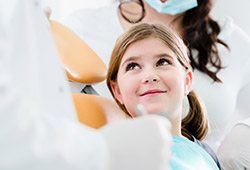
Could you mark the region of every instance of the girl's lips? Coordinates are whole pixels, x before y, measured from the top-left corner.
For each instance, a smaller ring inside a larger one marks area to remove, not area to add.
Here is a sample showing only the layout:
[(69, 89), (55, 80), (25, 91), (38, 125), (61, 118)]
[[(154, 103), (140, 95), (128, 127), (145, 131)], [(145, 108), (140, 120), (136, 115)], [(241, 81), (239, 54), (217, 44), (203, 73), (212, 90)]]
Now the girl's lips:
[(159, 89), (152, 89), (154, 90), (149, 90), (145, 92), (140, 95), (141, 96), (149, 95), (162, 93), (166, 93), (168, 91), (157, 90)]

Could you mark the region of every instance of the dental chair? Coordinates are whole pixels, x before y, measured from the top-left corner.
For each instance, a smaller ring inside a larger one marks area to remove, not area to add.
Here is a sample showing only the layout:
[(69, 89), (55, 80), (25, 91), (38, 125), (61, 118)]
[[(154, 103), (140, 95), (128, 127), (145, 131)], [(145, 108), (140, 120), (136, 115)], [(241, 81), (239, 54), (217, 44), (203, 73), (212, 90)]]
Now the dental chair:
[[(69, 81), (87, 85), (91, 87), (90, 85), (92, 84), (101, 82), (105, 80), (106, 76), (107, 69), (105, 65), (102, 61), (97, 55), (89, 46), (66, 27), (58, 22), (57, 21), (49, 20), (52, 32), (58, 52), (59, 56), (61, 57), (64, 68)], [(86, 94), (78, 92), (79, 93), (72, 93), (74, 103), (79, 121), (93, 128), (99, 128), (108, 123), (128, 118), (127, 116), (118, 106), (113, 100), (102, 97), (95, 94)]]

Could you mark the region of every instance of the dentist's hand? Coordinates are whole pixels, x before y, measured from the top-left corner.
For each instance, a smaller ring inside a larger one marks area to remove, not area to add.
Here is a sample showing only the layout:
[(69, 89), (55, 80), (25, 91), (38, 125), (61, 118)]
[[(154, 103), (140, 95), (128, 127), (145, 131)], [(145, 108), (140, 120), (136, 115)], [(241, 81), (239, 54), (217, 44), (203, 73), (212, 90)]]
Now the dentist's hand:
[(101, 129), (101, 132), (105, 137), (110, 150), (110, 170), (137, 170), (141, 169), (146, 170), (165, 170), (169, 169), (170, 152), (171, 140), (170, 128), (170, 124), (167, 119), (159, 116), (153, 115), (149, 115), (147, 116), (141, 116), (141, 117), (125, 121), (113, 123), (106, 126)]

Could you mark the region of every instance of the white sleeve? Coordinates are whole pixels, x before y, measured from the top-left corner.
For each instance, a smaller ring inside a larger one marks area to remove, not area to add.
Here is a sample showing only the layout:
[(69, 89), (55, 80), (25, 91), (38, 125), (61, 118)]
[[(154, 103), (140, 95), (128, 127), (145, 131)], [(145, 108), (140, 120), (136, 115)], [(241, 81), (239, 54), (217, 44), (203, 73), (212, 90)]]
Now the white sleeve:
[(39, 170), (49, 169), (58, 170), (68, 170), (72, 169), (79, 170), (83, 169), (104, 170), (106, 169), (109, 157), (106, 143), (103, 137), (98, 132), (78, 124), (66, 118), (62, 118), (55, 116), (54, 117), (52, 112), (50, 117), (45, 113), (39, 112), (38, 108), (31, 108), (25, 107), (25, 101), (19, 103), (16, 97), (13, 98), (3, 105), (1, 105), (0, 112), (0, 130), (1, 128), (0, 137), (0, 169), (10, 170), (14, 169)]
[[(238, 93), (236, 109), (240, 119), (238, 120), (246, 119), (250, 117), (250, 107), (249, 103), (250, 99), (250, 69), (249, 65), (247, 66), (249, 69), (249, 74), (245, 76), (245, 80), (248, 79), (249, 81), (244, 85), (240, 91), (239, 95)], [(250, 58), (250, 53), (249, 56)], [(250, 65), (250, 62), (249, 63)]]
[(232, 128), (232, 129), (226, 136), (222, 142), (218, 150), (218, 157), (220, 162), (223, 169), (228, 170), (233, 170), (237, 169), (238, 170), (249, 169), (250, 167), (250, 144), (249, 146), (250, 140), (250, 118), (241, 123), (239, 123)]
[(9, 170), (17, 169), (36, 170), (52, 169), (57, 170), (82, 169), (105, 170), (108, 164), (109, 154), (107, 147), (106, 140), (98, 131), (91, 129), (77, 123), (75, 111), (72, 104), (64, 73), (56, 54), (45, 18), (39, 6), (39, 1), (31, 0), (14, 0), (7, 3), (0, 1), (0, 96), (0, 169)]
[(239, 93), (237, 99), (237, 111), (242, 119), (246, 119), (246, 118), (250, 117), (250, 107), (249, 103), (250, 99), (250, 60), (250, 37), (244, 32), (238, 28), (238, 32), (241, 33), (241, 41), (245, 43), (241, 45), (244, 45), (243, 49), (239, 49), (238, 52), (239, 55), (241, 55), (245, 56), (245, 61), (241, 61), (241, 62), (245, 62), (242, 68), (238, 68), (241, 72), (240, 71), (242, 78), (243, 76), (241, 83), (242, 85)]

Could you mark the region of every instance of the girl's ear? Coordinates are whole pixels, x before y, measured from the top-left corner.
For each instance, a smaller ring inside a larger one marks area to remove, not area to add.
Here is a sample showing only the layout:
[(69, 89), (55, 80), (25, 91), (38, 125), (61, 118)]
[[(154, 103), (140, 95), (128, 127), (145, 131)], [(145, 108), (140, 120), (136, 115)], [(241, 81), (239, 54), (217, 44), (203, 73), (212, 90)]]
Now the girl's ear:
[(190, 70), (189, 69), (186, 73), (185, 84), (185, 90), (184, 88), (185, 92), (184, 90), (185, 95), (188, 95), (191, 90), (192, 90), (192, 86), (193, 72)]
[(122, 97), (122, 95), (121, 95), (119, 87), (117, 82), (111, 81), (110, 86), (111, 84), (111, 88), (115, 98), (116, 99), (121, 103), (119, 104), (123, 104)]

